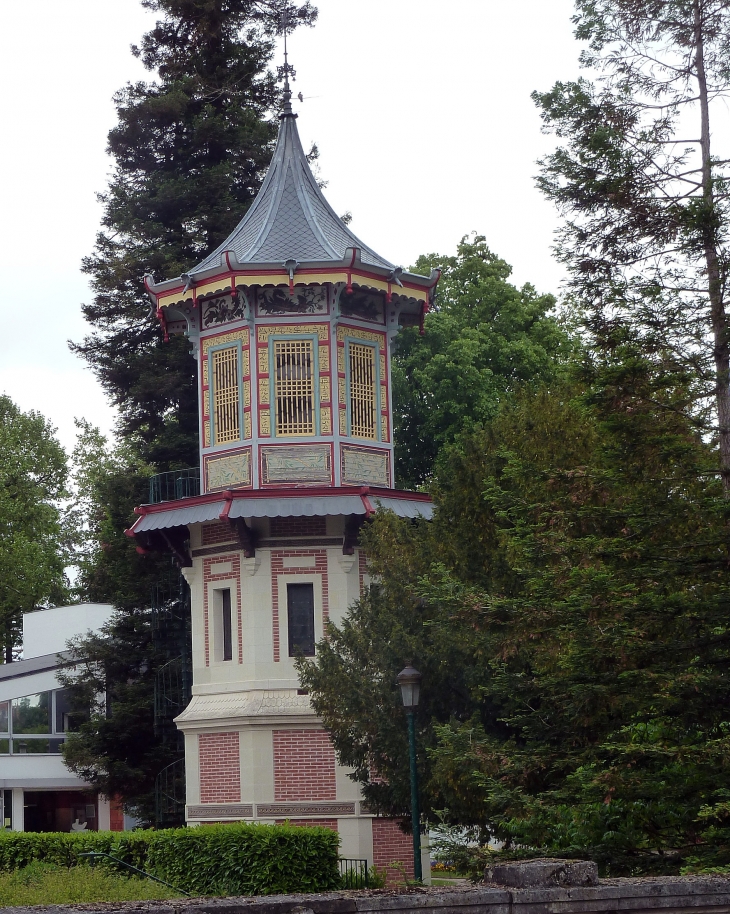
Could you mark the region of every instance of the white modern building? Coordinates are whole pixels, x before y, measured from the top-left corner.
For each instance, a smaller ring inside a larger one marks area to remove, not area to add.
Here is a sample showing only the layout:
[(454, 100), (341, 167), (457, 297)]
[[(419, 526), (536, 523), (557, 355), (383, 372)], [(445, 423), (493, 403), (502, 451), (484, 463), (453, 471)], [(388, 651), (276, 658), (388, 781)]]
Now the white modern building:
[(71, 660), (66, 643), (76, 636), (98, 631), (110, 618), (114, 608), (108, 604), (80, 604), (37, 611), (23, 616), (23, 660), (0, 666), (0, 790), (5, 828), (20, 831), (108, 830), (113, 826), (122, 827), (120, 814), (114, 817), (120, 821), (113, 823), (110, 802), (65, 768), (60, 752), (67, 733), (72, 725), (66, 693), (58, 681), (57, 673), (64, 660)]

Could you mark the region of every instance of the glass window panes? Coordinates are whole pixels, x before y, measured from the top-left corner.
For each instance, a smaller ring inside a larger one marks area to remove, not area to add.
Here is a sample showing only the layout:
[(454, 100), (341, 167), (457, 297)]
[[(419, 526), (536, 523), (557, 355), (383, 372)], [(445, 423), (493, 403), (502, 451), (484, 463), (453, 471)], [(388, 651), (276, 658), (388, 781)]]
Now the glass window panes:
[(0, 755), (9, 754), (10, 750), (10, 743), (9, 739), (0, 739)]
[(14, 755), (19, 754), (47, 754), (51, 752), (51, 742), (59, 742), (56, 740), (52, 741), (47, 738), (34, 739), (32, 738), (19, 738), (12, 741), (12, 752)]
[(12, 724), (13, 734), (48, 734), (52, 732), (51, 710), (52, 706), (52, 693), (49, 691), (12, 700)]
[(0, 733), (9, 733), (9, 702), (0, 702)]
[(287, 600), (289, 656), (295, 657), (300, 652), (305, 656), (315, 656), (314, 597), (314, 587), (312, 583), (287, 584)]

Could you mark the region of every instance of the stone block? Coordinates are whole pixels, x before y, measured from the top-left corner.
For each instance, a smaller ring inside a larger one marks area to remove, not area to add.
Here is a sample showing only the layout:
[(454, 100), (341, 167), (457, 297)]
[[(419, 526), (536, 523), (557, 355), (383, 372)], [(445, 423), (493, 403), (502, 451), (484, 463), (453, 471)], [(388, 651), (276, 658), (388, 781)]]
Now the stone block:
[(598, 886), (598, 872), (596, 863), (589, 861), (576, 861), (544, 858), (526, 861), (514, 861), (495, 864), (485, 870), (485, 880), (490, 883), (517, 888)]

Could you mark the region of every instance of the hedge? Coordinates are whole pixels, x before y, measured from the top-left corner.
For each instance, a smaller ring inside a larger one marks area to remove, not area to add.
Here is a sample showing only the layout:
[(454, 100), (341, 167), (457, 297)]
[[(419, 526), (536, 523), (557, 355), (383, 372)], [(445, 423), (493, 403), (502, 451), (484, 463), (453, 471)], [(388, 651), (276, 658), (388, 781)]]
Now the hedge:
[(88, 862), (78, 855), (89, 851), (106, 852), (146, 871), (194, 895), (257, 895), (298, 892), (318, 892), (341, 887), (338, 865), (339, 836), (332, 830), (320, 827), (301, 827), (236, 823), (188, 828), (128, 832), (40, 833), (0, 832), (0, 871), (11, 871), (25, 866), (35, 860), (66, 866), (82, 865)]

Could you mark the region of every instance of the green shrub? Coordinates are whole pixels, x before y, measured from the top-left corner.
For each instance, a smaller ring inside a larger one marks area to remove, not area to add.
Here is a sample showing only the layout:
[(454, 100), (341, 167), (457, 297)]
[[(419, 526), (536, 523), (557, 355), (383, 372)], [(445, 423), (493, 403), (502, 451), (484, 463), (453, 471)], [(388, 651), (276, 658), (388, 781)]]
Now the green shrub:
[[(339, 836), (327, 828), (236, 824), (125, 833), (99, 832), (77, 833), (24, 833), (0, 832), (0, 871), (9, 872), (26, 866), (34, 861), (68, 867), (87, 864), (80, 854), (91, 851), (107, 852), (194, 895), (257, 894), (322, 891), (339, 887), (338, 852)], [(106, 868), (123, 870), (109, 861)]]
[(177, 893), (150, 880), (124, 877), (100, 868), (92, 869), (86, 866), (68, 868), (38, 861), (34, 861), (24, 867), (9, 873), (0, 873), (0, 908), (30, 905), (50, 905), (83, 903), (157, 900), (179, 897)]

